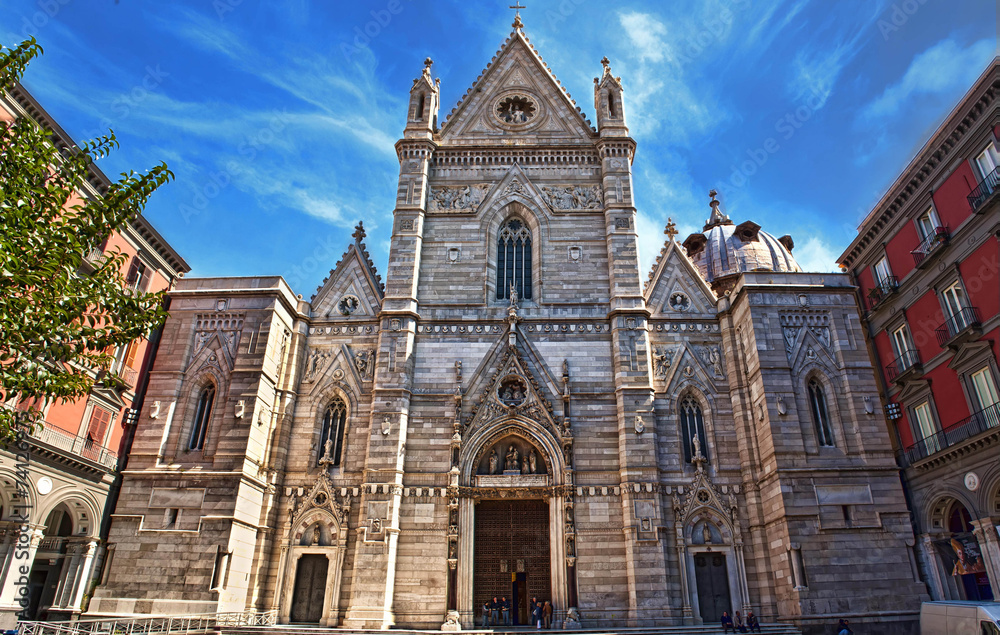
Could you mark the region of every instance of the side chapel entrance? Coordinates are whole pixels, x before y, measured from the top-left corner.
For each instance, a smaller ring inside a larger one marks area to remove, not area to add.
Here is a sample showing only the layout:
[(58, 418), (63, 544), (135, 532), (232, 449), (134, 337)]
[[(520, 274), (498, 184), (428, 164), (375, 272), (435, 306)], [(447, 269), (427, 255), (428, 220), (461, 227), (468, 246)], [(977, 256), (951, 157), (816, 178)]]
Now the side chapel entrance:
[(511, 603), (511, 620), (514, 625), (530, 625), (530, 610), (528, 606), (531, 597), (552, 601), (550, 568), (549, 505), (545, 500), (514, 500), (490, 500), (478, 502), (475, 511), (475, 535), (473, 604), (477, 626), (482, 624), (482, 607), (494, 597), (506, 597)]
[(695, 553), (694, 558), (697, 592), (700, 614), (705, 624), (717, 622), (724, 611), (733, 614), (731, 606), (728, 570), (725, 555), (721, 553)]
[(298, 561), (291, 610), (290, 621), (294, 623), (319, 623), (323, 616), (329, 561), (326, 555), (320, 554), (303, 554)]

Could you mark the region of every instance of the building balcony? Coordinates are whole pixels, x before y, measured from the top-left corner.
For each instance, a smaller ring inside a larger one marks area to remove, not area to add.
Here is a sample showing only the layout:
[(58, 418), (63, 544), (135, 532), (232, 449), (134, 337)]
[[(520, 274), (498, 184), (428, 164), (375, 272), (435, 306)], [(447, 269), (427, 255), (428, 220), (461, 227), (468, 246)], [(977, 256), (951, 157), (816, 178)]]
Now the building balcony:
[(60, 450), (68, 454), (83, 457), (104, 467), (112, 470), (116, 468), (118, 459), (117, 453), (96, 443), (90, 439), (82, 436), (73, 436), (51, 426), (47, 426), (36, 430), (31, 436), (40, 442), (52, 448)]
[(911, 252), (916, 267), (922, 268), (928, 265), (932, 260), (931, 256), (940, 253), (948, 242), (950, 235), (947, 227), (936, 227), (934, 232), (928, 234), (921, 242), (916, 249)]
[(887, 380), (898, 382), (902, 382), (914, 375), (922, 372), (922, 367), (918, 351), (914, 350), (906, 350), (893, 363), (885, 366)]
[(916, 442), (904, 450), (901, 457), (902, 468), (912, 464), (942, 452), (960, 443), (993, 429), (1000, 428), (1000, 403), (996, 403), (976, 413), (945, 430), (940, 431)]
[(997, 167), (980, 182), (970, 193), (967, 198), (974, 213), (983, 213), (985, 204), (995, 193), (1000, 183), (1000, 167)]
[(981, 335), (981, 321), (978, 307), (967, 307), (948, 319), (936, 329), (937, 340), (942, 348), (957, 345)]
[(869, 310), (872, 310), (890, 296), (895, 293), (898, 287), (898, 279), (894, 276), (889, 276), (878, 282), (876, 286), (869, 291), (868, 296), (868, 300)]
[(138, 371), (124, 364), (116, 373), (119, 378), (130, 388), (134, 389), (136, 385), (138, 377)]

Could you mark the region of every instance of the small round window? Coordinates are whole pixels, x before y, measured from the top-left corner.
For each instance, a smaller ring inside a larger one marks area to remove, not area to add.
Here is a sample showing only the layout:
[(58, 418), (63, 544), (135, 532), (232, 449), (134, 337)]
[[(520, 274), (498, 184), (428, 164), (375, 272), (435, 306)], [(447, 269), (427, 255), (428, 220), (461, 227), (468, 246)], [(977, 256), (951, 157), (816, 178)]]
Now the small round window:
[(526, 97), (521, 95), (513, 95), (500, 100), (496, 107), (496, 115), (502, 121), (509, 124), (521, 124), (526, 123), (534, 117), (537, 109), (533, 102)]

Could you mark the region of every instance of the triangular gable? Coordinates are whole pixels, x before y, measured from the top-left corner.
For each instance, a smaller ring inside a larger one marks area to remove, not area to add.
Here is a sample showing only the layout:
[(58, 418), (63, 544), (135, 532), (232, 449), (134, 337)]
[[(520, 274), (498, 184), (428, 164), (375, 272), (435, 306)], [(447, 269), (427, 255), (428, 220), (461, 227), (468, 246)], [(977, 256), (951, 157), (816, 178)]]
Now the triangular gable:
[(518, 202), (534, 212), (539, 223), (546, 227), (548, 219), (551, 215), (551, 208), (546, 204), (539, 188), (531, 182), (528, 176), (520, 166), (515, 163), (508, 170), (502, 179), (489, 191), (478, 209), (477, 216), (480, 218), (513, 202)]
[(384, 292), (384, 287), (363, 242), (365, 235), (362, 223), (359, 223), (353, 235), (355, 240), (348, 248), (341, 260), (337, 263), (311, 300), (314, 316), (340, 319), (349, 317), (354, 318), (361, 317), (372, 319), (380, 310)]
[[(491, 61), (448, 116), (441, 129), (440, 135), (443, 142), (458, 137), (481, 137), (494, 139), (498, 136), (525, 133), (535, 137), (592, 138), (596, 133), (589, 122), (519, 28), (514, 30)], [(520, 94), (538, 100), (535, 116), (520, 126), (507, 126), (494, 114), (498, 103), (506, 96)]]
[(802, 327), (796, 337), (791, 349), (788, 353), (790, 365), (794, 373), (799, 373), (807, 364), (817, 364), (827, 369), (831, 374), (831, 379), (833, 379), (832, 373), (838, 369), (839, 365), (828, 349), (830, 343), (821, 341), (814, 332), (812, 328)]
[(230, 339), (221, 331), (201, 332), (196, 335), (196, 351), (189, 364), (185, 369), (184, 373), (199, 372), (205, 367), (214, 367), (223, 377), (227, 377), (234, 366), (234, 355), (230, 348)]
[(653, 313), (673, 317), (686, 317), (690, 315), (701, 317), (716, 315), (716, 296), (678, 243), (671, 239), (666, 242), (649, 277), (644, 294), (647, 306)]
[(673, 352), (672, 361), (663, 379), (664, 391), (670, 395), (678, 395), (686, 386), (693, 385), (707, 395), (717, 393), (715, 382), (724, 380), (724, 373), (716, 374), (709, 360), (704, 359), (690, 344), (685, 343), (681, 346), (662, 346)]

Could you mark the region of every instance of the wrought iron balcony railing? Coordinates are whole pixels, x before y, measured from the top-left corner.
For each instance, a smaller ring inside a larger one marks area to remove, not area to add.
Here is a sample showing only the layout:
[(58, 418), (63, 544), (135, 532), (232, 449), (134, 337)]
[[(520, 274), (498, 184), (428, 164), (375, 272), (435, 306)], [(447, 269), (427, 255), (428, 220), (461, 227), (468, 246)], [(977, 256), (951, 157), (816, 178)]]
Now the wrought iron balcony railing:
[(939, 343), (942, 348), (946, 347), (953, 339), (970, 329), (982, 325), (978, 308), (974, 307), (967, 307), (950, 317), (940, 326), (935, 331)]
[(117, 453), (94, 442), (84, 436), (73, 436), (59, 430), (52, 426), (45, 426), (31, 435), (43, 443), (71, 454), (82, 456), (107, 468), (115, 469), (118, 459)]
[(936, 227), (936, 228), (923, 239), (916, 249), (911, 252), (916, 266), (920, 266), (928, 256), (942, 248), (948, 241), (950, 235), (947, 227)]
[(914, 350), (907, 350), (902, 353), (893, 363), (886, 366), (886, 376), (890, 381), (894, 381), (911, 371), (919, 369), (921, 365), (918, 351)]
[(868, 298), (869, 310), (873, 309), (879, 304), (896, 291), (898, 287), (898, 279), (894, 276), (889, 276), (877, 281), (876, 286), (869, 291)]
[(905, 450), (901, 458), (904, 467), (905, 467), (994, 428), (1000, 427), (1000, 402), (973, 414), (945, 430), (940, 431), (917, 441)]
[(1000, 167), (997, 167), (981, 181), (970, 193), (967, 198), (971, 207), (974, 212), (979, 212), (980, 209), (995, 191), (1000, 183)]

